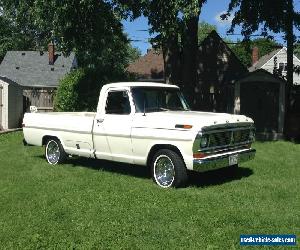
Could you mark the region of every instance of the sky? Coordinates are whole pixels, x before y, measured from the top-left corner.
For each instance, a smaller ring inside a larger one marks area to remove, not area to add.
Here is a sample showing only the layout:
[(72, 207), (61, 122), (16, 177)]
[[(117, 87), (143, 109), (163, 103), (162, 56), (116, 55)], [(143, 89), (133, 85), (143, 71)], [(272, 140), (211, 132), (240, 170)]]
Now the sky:
[[(203, 5), (200, 16), (200, 21), (204, 21), (211, 24), (217, 26), (217, 31), (222, 38), (227, 37), (234, 41), (238, 39), (242, 39), (242, 36), (237, 35), (231, 36), (233, 35), (227, 36), (226, 32), (230, 26), (231, 20), (221, 20), (220, 16), (225, 10), (226, 12), (230, 0), (209, 0)], [(139, 48), (144, 56), (148, 48), (151, 48), (151, 44), (147, 41), (151, 37), (148, 31), (149, 27), (147, 18), (141, 17), (132, 22), (128, 21), (123, 21), (124, 30), (128, 35), (131, 40), (140, 40), (131, 42), (133, 46)], [(284, 45), (285, 45), (281, 35), (277, 34), (274, 36), (274, 40)], [(300, 9), (300, 1), (295, 1), (295, 10)], [(236, 27), (235, 33), (240, 33), (240, 29)]]

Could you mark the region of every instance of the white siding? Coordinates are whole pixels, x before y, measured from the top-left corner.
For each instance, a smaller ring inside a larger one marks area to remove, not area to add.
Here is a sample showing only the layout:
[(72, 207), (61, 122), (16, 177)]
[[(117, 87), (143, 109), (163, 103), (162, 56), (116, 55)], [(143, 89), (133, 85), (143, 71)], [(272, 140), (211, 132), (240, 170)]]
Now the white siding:
[(3, 91), (3, 86), (0, 82), (0, 131), (2, 128), (2, 118), (3, 120), (2, 116), (3, 112), (2, 111), (3, 101), (2, 103), (3, 97), (2, 98), (3, 93), (2, 95)]
[(10, 84), (2, 80), (0, 80), (0, 85), (3, 86), (2, 93), (2, 105), (3, 103), (2, 111), (2, 115), (1, 124), (4, 129), (8, 129), (15, 128), (19, 127), (23, 112), (23, 98), (22, 89), (19, 85), (15, 84)]
[[(261, 68), (273, 74), (274, 62), (274, 58), (276, 55), (277, 59), (277, 64), (281, 63), (286, 63), (287, 61), (287, 53), (286, 48), (282, 48), (278, 53), (265, 64), (264, 64)], [(300, 75), (296, 73), (294, 73), (293, 78), (294, 84), (296, 85), (300, 85)], [(300, 61), (294, 55), (294, 61), (293, 59), (294, 66), (300, 66)], [(285, 72), (281, 73), (286, 76), (286, 74)]]
[(8, 121), (7, 117), (8, 111), (8, 102), (7, 104), (8, 98), (8, 83), (5, 82), (0, 79), (0, 85), (3, 87), (2, 92), (2, 105), (3, 103), (2, 110), (2, 120), (1, 118), (2, 124), (1, 124), (3, 128), (4, 129), (8, 129)]

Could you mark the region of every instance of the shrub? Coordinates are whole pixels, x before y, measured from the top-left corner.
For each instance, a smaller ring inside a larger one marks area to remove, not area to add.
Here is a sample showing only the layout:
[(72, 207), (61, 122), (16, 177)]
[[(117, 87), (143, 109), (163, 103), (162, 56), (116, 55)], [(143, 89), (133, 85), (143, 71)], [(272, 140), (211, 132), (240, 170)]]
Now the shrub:
[(77, 108), (78, 96), (79, 96), (77, 92), (75, 90), (76, 87), (80, 82), (83, 77), (84, 73), (84, 70), (80, 69), (81, 70), (75, 70), (68, 74), (65, 78), (60, 81), (59, 87), (55, 96), (54, 101), (54, 110), (57, 111), (75, 111)]
[(57, 111), (96, 111), (100, 91), (103, 85), (109, 81), (104, 78), (99, 77), (99, 74), (94, 70), (81, 68), (73, 71), (60, 81), (59, 87), (55, 96), (54, 101), (54, 110)]

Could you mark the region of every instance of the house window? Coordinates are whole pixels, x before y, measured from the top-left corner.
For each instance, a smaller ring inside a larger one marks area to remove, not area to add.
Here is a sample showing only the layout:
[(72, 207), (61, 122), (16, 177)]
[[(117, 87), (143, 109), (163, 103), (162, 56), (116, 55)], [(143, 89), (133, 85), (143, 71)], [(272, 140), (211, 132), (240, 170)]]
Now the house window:
[(287, 63), (285, 62), (280, 62), (278, 65), (278, 67), (279, 71), (283, 72), (287, 72)]

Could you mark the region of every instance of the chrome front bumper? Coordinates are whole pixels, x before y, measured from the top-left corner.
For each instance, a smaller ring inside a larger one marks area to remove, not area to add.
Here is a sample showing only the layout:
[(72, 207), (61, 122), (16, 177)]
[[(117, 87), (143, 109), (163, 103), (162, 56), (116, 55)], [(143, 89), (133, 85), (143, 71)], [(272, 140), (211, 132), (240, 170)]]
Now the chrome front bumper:
[(209, 156), (204, 158), (198, 159), (194, 159), (193, 162), (193, 169), (194, 171), (203, 172), (207, 171), (221, 168), (229, 166), (229, 157), (235, 155), (237, 155), (238, 159), (238, 163), (246, 162), (247, 161), (252, 160), (255, 156), (256, 150), (254, 149), (246, 149), (242, 150), (232, 151), (230, 152), (218, 155)]

